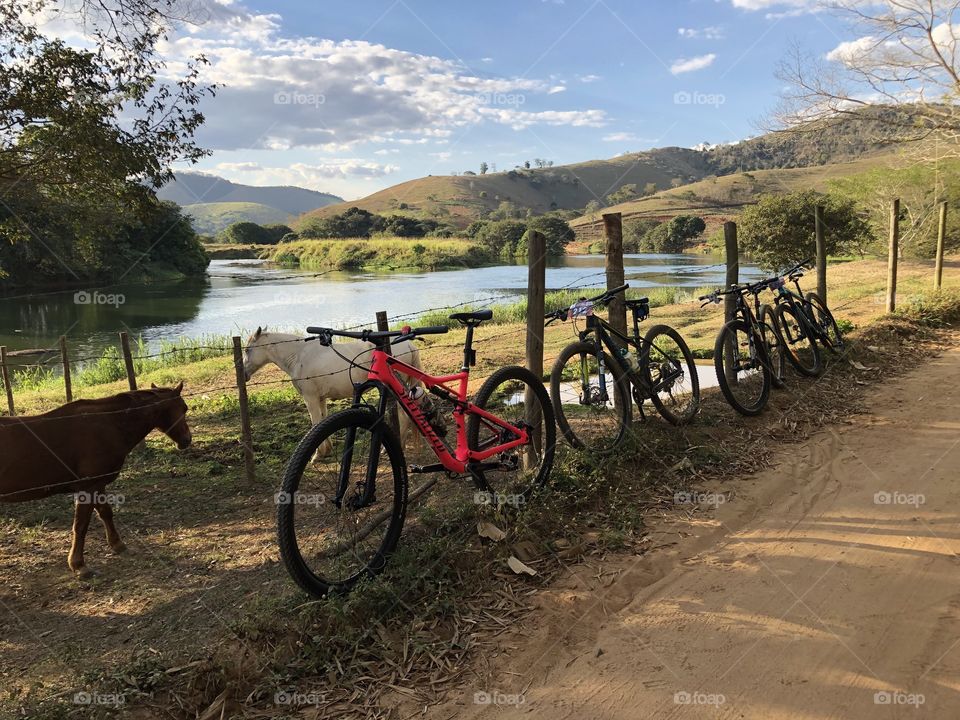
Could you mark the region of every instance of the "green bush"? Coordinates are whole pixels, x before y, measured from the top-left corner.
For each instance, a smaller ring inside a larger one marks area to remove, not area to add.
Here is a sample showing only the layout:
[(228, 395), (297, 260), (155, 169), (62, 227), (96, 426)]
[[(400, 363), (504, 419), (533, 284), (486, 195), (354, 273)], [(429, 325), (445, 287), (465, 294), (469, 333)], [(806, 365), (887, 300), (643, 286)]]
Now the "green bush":
[(738, 238), (741, 251), (749, 255), (764, 269), (775, 270), (814, 256), (816, 251), (814, 214), (816, 205), (824, 206), (825, 237), (827, 253), (833, 255), (857, 251), (873, 242), (873, 235), (869, 225), (861, 216), (858, 206), (852, 199), (806, 190), (783, 195), (765, 195), (754, 205), (745, 209), (738, 218)]

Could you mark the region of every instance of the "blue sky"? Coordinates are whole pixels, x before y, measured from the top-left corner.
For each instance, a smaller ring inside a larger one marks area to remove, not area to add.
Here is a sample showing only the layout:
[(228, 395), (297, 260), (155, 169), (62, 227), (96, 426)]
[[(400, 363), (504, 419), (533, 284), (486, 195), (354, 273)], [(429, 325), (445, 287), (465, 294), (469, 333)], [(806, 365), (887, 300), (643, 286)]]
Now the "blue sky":
[(248, 184), (296, 184), (355, 198), (411, 178), (477, 169), (482, 160), (502, 170), (536, 157), (563, 164), (662, 146), (728, 142), (758, 133), (758, 124), (774, 104), (780, 87), (773, 70), (793, 40), (813, 54), (824, 55), (852, 36), (829, 14), (815, 11), (814, 0), (487, 0), (483, 2), (443, 2), (439, 0), (352, 0), (348, 2), (207, 2), (203, 21), (175, 37), (166, 50), (175, 59), (202, 51), (211, 62), (206, 78), (223, 84), (216, 98), (204, 104), (207, 123), (199, 138), (214, 153), (197, 167)]

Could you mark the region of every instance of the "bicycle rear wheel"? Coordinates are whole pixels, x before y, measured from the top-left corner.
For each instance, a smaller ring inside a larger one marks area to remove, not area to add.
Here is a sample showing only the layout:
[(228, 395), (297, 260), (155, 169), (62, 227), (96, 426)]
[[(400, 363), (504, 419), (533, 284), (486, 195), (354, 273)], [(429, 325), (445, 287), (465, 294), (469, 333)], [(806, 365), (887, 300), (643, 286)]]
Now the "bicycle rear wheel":
[(779, 305), (776, 310), (777, 323), (775, 328), (778, 332), (781, 343), (785, 350), (787, 359), (800, 374), (810, 377), (818, 377), (822, 371), (822, 362), (818, 346), (814, 338), (814, 331), (804, 313), (796, 309), (793, 304), (785, 302)]
[[(496, 505), (522, 506), (534, 491), (545, 483), (552, 469), (556, 442), (556, 424), (549, 395), (540, 380), (526, 368), (511, 366), (500, 369), (486, 380), (474, 398), (473, 404), (509, 424), (525, 428), (531, 439), (530, 443), (487, 458), (485, 462), (501, 463), (500, 467), (475, 470), (474, 476), (480, 490), (489, 493), (489, 501)], [(510, 442), (511, 432), (471, 412), (467, 421), (467, 442), (470, 449), (479, 451)]]
[[(362, 578), (372, 576), (382, 570), (398, 541), (405, 517), (407, 497), (407, 477), (403, 452), (396, 434), (369, 408), (353, 408), (329, 416), (311, 429), (297, 447), (287, 466), (280, 491), (276, 497), (280, 554), (289, 573), (301, 588), (317, 598), (332, 592), (346, 591)], [(376, 483), (374, 497), (366, 492), (369, 474), (372, 470)]]
[(631, 423), (631, 408), (628, 382), (619, 364), (614, 364), (606, 353), (602, 353), (604, 369), (602, 389), (600, 382), (598, 347), (592, 342), (577, 342), (563, 349), (555, 362), (551, 372), (550, 392), (557, 423), (566, 441), (575, 448), (601, 454), (609, 454), (621, 443)]
[(759, 307), (758, 320), (769, 360), (771, 372), (771, 381), (774, 388), (781, 389), (786, 386), (786, 369), (787, 359), (782, 343), (775, 329), (776, 320), (773, 309), (770, 305), (764, 304)]
[(835, 318), (823, 299), (815, 292), (808, 292), (806, 298), (810, 306), (814, 320), (821, 334), (820, 341), (823, 346), (834, 354), (842, 353), (845, 347), (844, 339)]
[(677, 331), (667, 325), (654, 325), (644, 337), (641, 350), (641, 364), (649, 389), (651, 400), (663, 418), (675, 425), (681, 425), (691, 421), (699, 409), (700, 395), (698, 374), (691, 351)]
[(725, 324), (717, 338), (714, 353), (714, 362), (719, 385), (723, 394), (732, 407), (743, 415), (753, 416), (762, 411), (768, 401), (771, 384), (771, 374), (769, 364), (766, 358), (762, 338), (741, 319), (734, 319)]

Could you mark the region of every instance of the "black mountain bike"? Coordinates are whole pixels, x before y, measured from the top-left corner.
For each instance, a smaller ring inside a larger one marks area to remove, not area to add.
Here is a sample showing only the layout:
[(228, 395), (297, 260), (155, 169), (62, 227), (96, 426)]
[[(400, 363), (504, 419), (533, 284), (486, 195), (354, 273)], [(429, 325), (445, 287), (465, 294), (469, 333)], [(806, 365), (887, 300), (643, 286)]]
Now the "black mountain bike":
[(698, 411), (700, 394), (698, 377), (692, 354), (684, 340), (674, 329), (664, 325), (655, 325), (641, 338), (639, 325), (650, 313), (649, 300), (645, 298), (623, 300), (632, 317), (632, 337), (622, 333), (591, 312), (595, 306), (608, 304), (616, 295), (625, 291), (629, 286), (623, 285), (589, 299), (583, 298), (574, 305), (546, 314), (548, 324), (584, 316), (586, 325), (579, 333), (579, 340), (562, 350), (551, 371), (551, 397), (558, 426), (567, 442), (574, 447), (603, 454), (613, 451), (623, 440), (632, 422), (632, 402), (636, 402), (642, 418), (644, 402), (649, 399), (663, 418), (677, 426), (689, 422)]
[[(719, 290), (699, 298), (703, 302), (702, 306), (719, 303), (722, 296), (734, 295), (736, 302), (736, 316), (725, 324), (718, 335), (714, 351), (714, 362), (719, 386), (724, 396), (733, 408), (744, 415), (755, 415), (762, 411), (768, 401), (771, 386), (783, 386), (785, 370), (784, 349), (771, 322), (773, 311), (769, 306), (760, 304), (759, 295), (769, 287), (770, 279), (758, 282), (735, 285), (724, 291)], [(747, 294), (753, 296), (753, 310), (746, 298)]]
[[(776, 328), (787, 351), (787, 358), (799, 373), (812, 377), (819, 376), (823, 370), (823, 362), (818, 344), (832, 353), (840, 354), (845, 346), (841, 331), (825, 301), (815, 292), (803, 293), (799, 283), (804, 271), (813, 261), (810, 259), (797, 264), (777, 278), (770, 286), (777, 292)], [(796, 291), (789, 290), (787, 281), (794, 283)]]

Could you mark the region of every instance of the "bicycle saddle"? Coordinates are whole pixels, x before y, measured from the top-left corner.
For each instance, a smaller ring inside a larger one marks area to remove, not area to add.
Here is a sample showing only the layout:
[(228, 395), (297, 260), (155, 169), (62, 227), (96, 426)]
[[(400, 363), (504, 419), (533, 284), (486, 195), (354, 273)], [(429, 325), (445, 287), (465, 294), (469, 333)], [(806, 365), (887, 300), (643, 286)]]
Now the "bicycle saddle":
[(484, 321), (492, 319), (494, 312), (490, 309), (456, 313), (449, 315), (449, 319), (458, 321), (465, 324), (472, 324), (477, 325)]
[(625, 300), (624, 303), (627, 307), (631, 307), (636, 306), (645, 305), (649, 304), (649, 297), (644, 297), (642, 298)]

